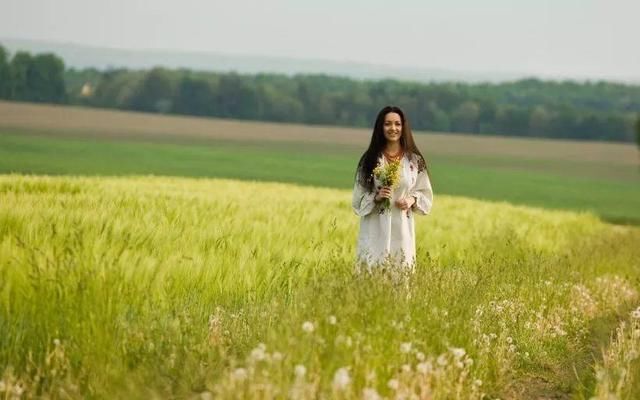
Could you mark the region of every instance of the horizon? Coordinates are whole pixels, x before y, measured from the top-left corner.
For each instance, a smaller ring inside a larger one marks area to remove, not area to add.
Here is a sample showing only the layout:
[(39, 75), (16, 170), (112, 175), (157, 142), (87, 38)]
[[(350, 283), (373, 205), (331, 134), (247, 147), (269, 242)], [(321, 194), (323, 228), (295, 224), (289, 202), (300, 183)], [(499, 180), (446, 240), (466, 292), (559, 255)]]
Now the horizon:
[[(6, 43), (30, 43), (36, 47), (45, 46), (67, 46), (94, 50), (113, 51), (131, 53), (163, 53), (193, 55), (206, 55), (252, 59), (259, 59), (279, 61), (306, 62), (321, 62), (344, 66), (364, 66), (406, 72), (404, 73), (436, 72), (474, 76), (492, 76), (492, 78), (484, 80), (479, 78), (450, 80), (434, 80), (433, 83), (437, 83), (496, 84), (507, 83), (533, 79), (548, 82), (573, 82), (584, 84), (602, 82), (634, 86), (640, 85), (640, 74), (635, 76), (606, 78), (606, 77), (550, 75), (533, 74), (515, 71), (467, 70), (452, 68), (405, 66), (399, 66), (354, 60), (337, 60), (312, 57), (278, 56), (263, 54), (251, 54), (211, 51), (203, 51), (167, 48), (130, 48), (114, 46), (101, 46), (72, 41), (58, 41), (20, 38), (16, 37), (0, 37), (0, 45), (8, 49), (11, 45), (7, 46)], [(376, 80), (389, 79), (401, 81), (413, 81), (423, 83), (430, 83), (430, 81), (400, 77), (376, 78), (358, 77), (331, 72), (312, 72), (312, 74), (325, 74), (329, 76), (340, 76), (352, 79), (369, 80)], [(269, 73), (291, 75), (309, 73), (304, 71), (281, 72), (277, 71), (245, 72), (233, 70), (241, 74)], [(185, 68), (195, 70), (202, 70), (198, 68), (192, 68), (188, 66), (158, 65), (167, 69), (176, 69)], [(68, 65), (66, 59), (57, 53), (65, 62), (65, 68), (89, 68), (89, 66), (80, 66)], [(121, 67), (117, 66), (104, 67), (92, 65), (95, 69), (102, 70)], [(210, 69), (211, 72), (233, 72), (226, 70)], [(56, 49), (46, 50), (56, 53)], [(27, 48), (18, 50), (31, 51)], [(138, 68), (123, 66), (132, 69)]]

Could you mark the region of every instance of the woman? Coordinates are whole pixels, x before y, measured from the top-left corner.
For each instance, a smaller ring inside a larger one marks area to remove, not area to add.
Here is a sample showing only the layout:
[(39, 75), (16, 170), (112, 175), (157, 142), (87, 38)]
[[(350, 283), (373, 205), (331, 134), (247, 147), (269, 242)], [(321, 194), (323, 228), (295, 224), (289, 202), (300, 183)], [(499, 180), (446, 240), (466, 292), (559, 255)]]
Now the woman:
[[(425, 215), (431, 211), (433, 195), (425, 160), (415, 145), (410, 127), (403, 112), (397, 107), (387, 106), (378, 113), (369, 146), (359, 161), (356, 173), (352, 202), (353, 211), (360, 217), (360, 228), (357, 246), (357, 259), (358, 269), (364, 267), (369, 271), (378, 268), (390, 268), (394, 270), (413, 271), (416, 263), (414, 213)], [(373, 172), (376, 167), (400, 160), (400, 180), (395, 188), (384, 186)], [(385, 205), (386, 199), (390, 200), (390, 208)]]

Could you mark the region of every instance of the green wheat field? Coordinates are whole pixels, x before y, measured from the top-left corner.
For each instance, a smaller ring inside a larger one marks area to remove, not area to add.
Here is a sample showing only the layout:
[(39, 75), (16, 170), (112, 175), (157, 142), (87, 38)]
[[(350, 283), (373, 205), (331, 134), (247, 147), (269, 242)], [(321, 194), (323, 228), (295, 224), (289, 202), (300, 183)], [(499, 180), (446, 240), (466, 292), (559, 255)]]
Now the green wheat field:
[[(640, 395), (640, 193), (637, 167), (606, 145), (570, 158), (552, 157), (554, 143), (548, 143), (547, 159), (519, 157), (506, 139), (485, 138), (493, 144), (472, 154), (434, 142), (430, 150), (435, 197), (433, 213), (417, 220), (417, 271), (407, 279), (392, 279), (384, 274), (357, 275), (353, 272), (358, 221), (350, 207), (353, 172), (365, 133), (346, 142), (301, 139), (296, 136), (257, 139), (248, 131), (244, 139), (190, 135), (151, 135), (152, 127), (123, 131), (133, 120), (104, 131), (105, 119), (74, 128), (45, 118), (51, 129), (37, 126), (33, 106), (0, 104), (0, 117), (4, 107), (25, 107), (28, 124), (0, 118), (0, 398), (353, 399), (635, 399)], [(145, 116), (165, 128), (171, 121)], [(143, 117), (112, 112), (125, 118)]]

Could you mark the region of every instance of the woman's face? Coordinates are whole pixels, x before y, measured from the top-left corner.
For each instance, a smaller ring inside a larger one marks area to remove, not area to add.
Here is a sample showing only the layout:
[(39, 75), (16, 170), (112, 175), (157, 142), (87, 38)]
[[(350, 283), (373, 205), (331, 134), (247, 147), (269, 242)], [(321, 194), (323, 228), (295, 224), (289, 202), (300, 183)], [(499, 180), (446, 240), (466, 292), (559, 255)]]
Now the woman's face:
[(387, 142), (395, 142), (400, 140), (402, 133), (402, 123), (401, 118), (399, 114), (394, 112), (388, 112), (385, 116), (383, 127), (383, 132)]

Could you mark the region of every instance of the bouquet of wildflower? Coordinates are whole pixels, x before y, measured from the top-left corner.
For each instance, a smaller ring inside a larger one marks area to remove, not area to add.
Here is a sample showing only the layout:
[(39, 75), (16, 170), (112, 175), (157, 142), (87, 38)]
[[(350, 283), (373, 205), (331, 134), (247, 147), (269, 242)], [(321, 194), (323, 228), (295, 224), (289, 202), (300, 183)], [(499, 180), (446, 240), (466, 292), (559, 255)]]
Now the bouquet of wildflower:
[[(400, 180), (400, 171), (401, 173), (400, 164), (400, 160), (388, 162), (386, 165), (378, 164), (373, 171), (374, 176), (380, 181), (382, 185), (393, 188), (397, 187)], [(386, 198), (383, 201), (383, 209), (387, 211), (390, 207), (390, 199)]]

